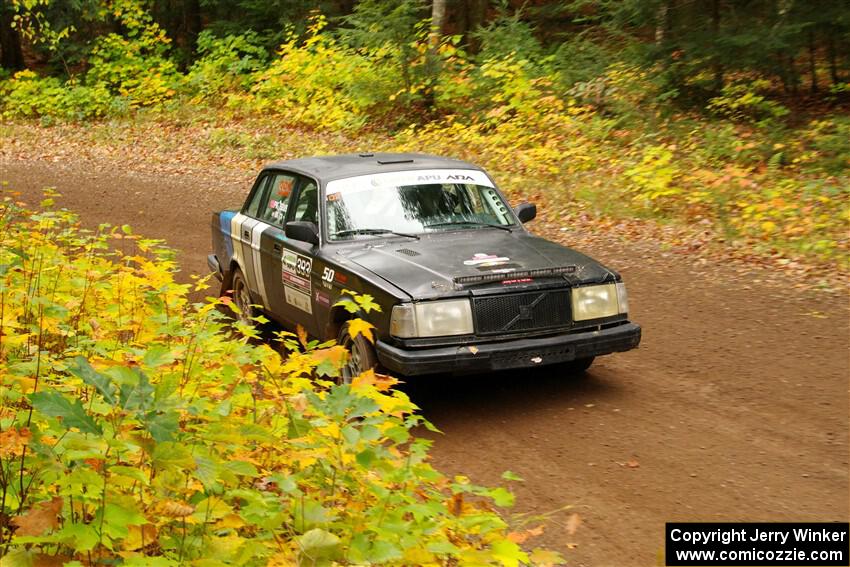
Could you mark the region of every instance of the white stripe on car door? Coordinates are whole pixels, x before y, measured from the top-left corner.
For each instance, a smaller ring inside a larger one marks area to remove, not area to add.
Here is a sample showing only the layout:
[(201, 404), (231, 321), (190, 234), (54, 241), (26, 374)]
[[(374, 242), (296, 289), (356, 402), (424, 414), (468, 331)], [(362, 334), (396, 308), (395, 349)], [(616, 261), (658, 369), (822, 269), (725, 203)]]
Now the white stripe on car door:
[[(269, 225), (239, 213), (231, 219), (231, 237), (240, 244), (234, 246), (234, 257), (245, 272), (249, 287), (258, 292), (263, 302), (263, 307), (268, 307), (268, 298), (263, 279), (260, 247), (262, 234)], [(250, 240), (246, 240), (243, 231), (248, 231), (250, 235)], [(249, 246), (250, 252), (246, 250)], [(247, 246), (243, 248), (243, 244)]]

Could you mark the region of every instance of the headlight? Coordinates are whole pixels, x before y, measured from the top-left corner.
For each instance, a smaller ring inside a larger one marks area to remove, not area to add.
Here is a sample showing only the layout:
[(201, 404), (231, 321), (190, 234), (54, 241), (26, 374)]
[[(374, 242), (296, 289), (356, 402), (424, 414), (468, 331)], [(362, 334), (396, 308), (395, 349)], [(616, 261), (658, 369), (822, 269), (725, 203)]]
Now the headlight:
[(628, 301), (624, 283), (597, 285), (572, 288), (572, 304), (573, 320), (578, 321), (608, 317), (628, 313)]
[(619, 312), (621, 314), (627, 314), (629, 310), (628, 295), (626, 289), (625, 283), (621, 282), (616, 284)]
[(465, 299), (457, 300), (443, 300), (411, 304), (397, 305), (393, 307), (390, 325), (390, 331), (392, 335), (401, 338), (430, 337), (471, 334), (473, 330), (472, 314), (469, 300)]

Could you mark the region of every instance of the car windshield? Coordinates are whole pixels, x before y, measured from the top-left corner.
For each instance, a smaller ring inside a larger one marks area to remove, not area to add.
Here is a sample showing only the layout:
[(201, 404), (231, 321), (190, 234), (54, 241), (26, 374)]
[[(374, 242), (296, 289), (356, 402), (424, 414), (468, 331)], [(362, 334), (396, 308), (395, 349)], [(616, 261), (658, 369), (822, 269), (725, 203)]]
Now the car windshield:
[(456, 170), (427, 170), (362, 176), (329, 182), (326, 192), (326, 223), (329, 239), (334, 240), (393, 235), (409, 236), (435, 231), (478, 229), (494, 227), (508, 230), (515, 222), (509, 207), (486, 175), (479, 171)]

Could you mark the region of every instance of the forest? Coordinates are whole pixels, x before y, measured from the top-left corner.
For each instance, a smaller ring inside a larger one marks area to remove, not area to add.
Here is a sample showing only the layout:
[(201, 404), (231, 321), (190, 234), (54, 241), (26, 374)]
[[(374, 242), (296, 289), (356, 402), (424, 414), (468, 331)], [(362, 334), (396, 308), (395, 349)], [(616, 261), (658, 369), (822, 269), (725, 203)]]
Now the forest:
[(504, 174), (511, 186), (531, 178), (546, 200), (588, 208), (591, 214), (616, 218), (646, 218), (707, 227), (711, 241), (744, 247), (759, 254), (847, 264), (848, 96), (850, 73), (850, 11), (844, 1), (718, 0), (697, 3), (678, 0), (527, 2), (376, 0), (315, 3), (281, 0), (6, 0), (2, 1), (0, 111), (6, 119), (38, 119), (41, 124), (147, 118), (161, 121), (185, 114), (228, 121), (249, 117), (315, 131), (340, 132), (353, 139), (377, 135), (384, 147), (404, 147), (466, 157)]

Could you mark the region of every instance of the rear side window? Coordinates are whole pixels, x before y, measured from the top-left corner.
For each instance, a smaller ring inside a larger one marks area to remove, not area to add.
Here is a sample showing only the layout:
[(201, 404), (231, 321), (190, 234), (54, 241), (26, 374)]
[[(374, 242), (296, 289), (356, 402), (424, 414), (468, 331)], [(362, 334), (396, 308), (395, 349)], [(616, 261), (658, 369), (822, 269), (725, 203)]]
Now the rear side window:
[(243, 213), (252, 217), (257, 218), (261, 205), (265, 197), (264, 193), (270, 179), (271, 175), (264, 175), (256, 184), (254, 190), (251, 195), (249, 200), (243, 209)]
[(287, 207), (296, 181), (296, 175), (285, 173), (275, 173), (270, 176), (269, 184), (266, 190), (267, 197), (263, 201), (263, 205), (260, 210), (259, 219), (276, 226), (282, 227), (286, 216)]

